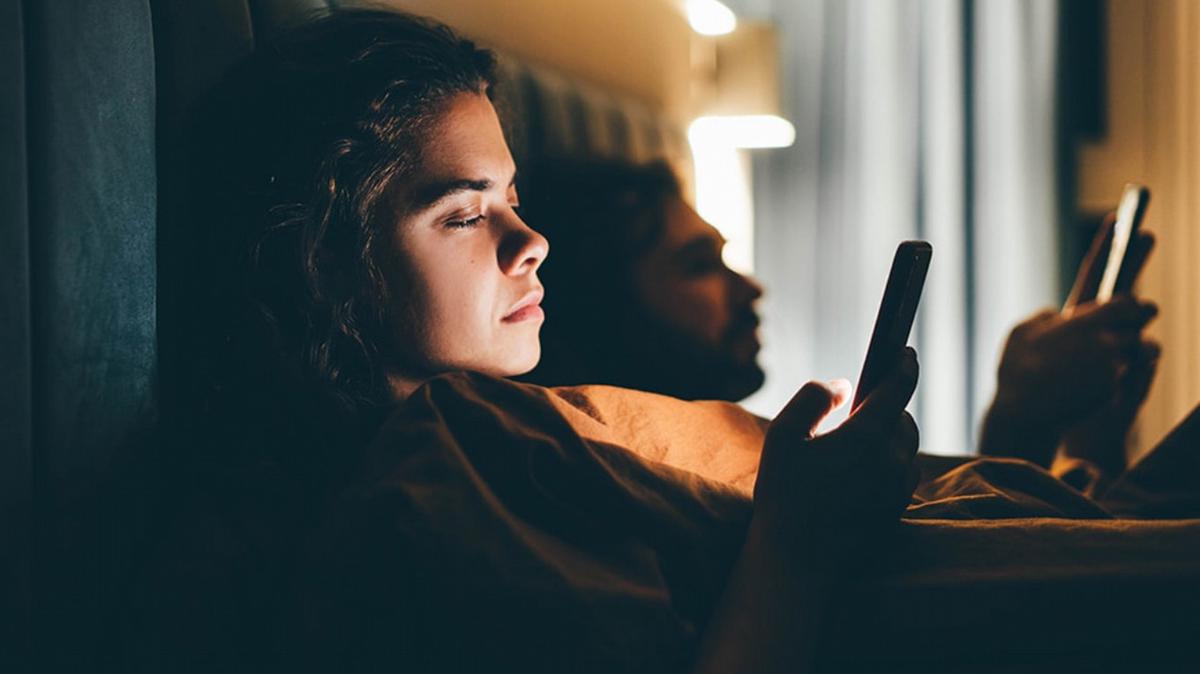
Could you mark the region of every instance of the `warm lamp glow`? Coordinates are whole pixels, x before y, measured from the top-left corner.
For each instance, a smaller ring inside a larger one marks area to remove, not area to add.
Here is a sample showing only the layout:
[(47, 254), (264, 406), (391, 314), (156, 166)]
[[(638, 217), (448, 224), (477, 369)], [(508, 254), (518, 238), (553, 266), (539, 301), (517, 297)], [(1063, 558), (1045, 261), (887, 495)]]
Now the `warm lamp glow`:
[(716, 144), (743, 149), (788, 147), (794, 143), (795, 131), (793, 125), (786, 120), (774, 115), (746, 115), (744, 116), (709, 116), (696, 119), (689, 127), (688, 136), (692, 145), (709, 145)]
[(738, 272), (751, 273), (754, 267), (753, 242), (753, 203), (749, 157), (745, 149), (787, 147), (794, 142), (795, 132), (791, 122), (770, 114), (743, 116), (710, 116), (697, 118), (689, 127), (688, 137), (694, 159), (695, 175), (696, 208), (701, 216), (716, 227), (727, 240), (724, 255), (726, 264)]
[(717, 0), (687, 0), (686, 7), (687, 18), (692, 29), (699, 34), (712, 36), (728, 34), (735, 30), (737, 25), (736, 16), (732, 10)]

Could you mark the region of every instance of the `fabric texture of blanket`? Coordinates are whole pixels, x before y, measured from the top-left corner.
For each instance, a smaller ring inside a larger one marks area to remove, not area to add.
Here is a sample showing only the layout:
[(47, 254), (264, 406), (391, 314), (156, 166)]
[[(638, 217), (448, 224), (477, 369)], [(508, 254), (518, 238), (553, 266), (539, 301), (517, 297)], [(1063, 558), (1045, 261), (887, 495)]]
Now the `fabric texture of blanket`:
[[(370, 448), (362, 475), (342, 495), (309, 545), (308, 563), (300, 579), (305, 639), (296, 648), (306, 665), (326, 670), (684, 672), (739, 550), (766, 423), (732, 404), (688, 402), (610, 387), (541, 388), (472, 374), (453, 374), (427, 382), (387, 422)], [(964, 462), (922, 485), (893, 539), (850, 574), (829, 619), (823, 662), (837, 670), (1027, 671), (1036, 663), (1120, 662), (1125, 656), (1140, 664), (1196, 659), (1185, 647), (1200, 633), (1194, 614), (1200, 605), (1200, 520), (1158, 521), (1114, 519), (1113, 511), (1034, 465), (1014, 459)], [(1124, 505), (1149, 495), (1127, 485), (1118, 490)], [(1176, 504), (1171, 516), (1189, 515)]]

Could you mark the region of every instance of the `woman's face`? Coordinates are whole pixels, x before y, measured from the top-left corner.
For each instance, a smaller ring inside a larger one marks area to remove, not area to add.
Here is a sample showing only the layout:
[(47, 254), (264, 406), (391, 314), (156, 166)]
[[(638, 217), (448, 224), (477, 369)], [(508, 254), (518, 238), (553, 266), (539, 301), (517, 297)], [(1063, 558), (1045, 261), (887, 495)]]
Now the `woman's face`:
[(518, 203), (514, 185), (515, 167), (494, 108), (485, 95), (461, 94), (451, 100), (427, 137), (418, 171), (394, 194), (395, 216), (391, 254), (383, 266), (393, 296), (392, 328), (399, 358), (390, 377), (393, 390), (404, 396), (424, 378), (448, 370), (471, 370), (499, 376), (517, 375), (533, 369), (540, 356), (539, 331), (544, 318), (540, 303), (544, 292), (536, 274), (549, 251), (546, 239), (528, 227), (514, 211)]

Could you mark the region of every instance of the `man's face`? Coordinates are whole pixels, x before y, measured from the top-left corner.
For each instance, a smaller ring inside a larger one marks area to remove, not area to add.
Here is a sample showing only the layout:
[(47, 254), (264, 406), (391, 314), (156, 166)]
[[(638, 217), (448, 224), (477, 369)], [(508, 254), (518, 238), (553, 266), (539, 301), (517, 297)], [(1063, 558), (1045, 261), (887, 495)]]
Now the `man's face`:
[(419, 170), (393, 197), (396, 219), (384, 271), (393, 296), (392, 329), (397, 353), (392, 386), (447, 370), (472, 370), (504, 377), (530, 371), (540, 358), (539, 331), (544, 318), (540, 306), (542, 288), (536, 273), (549, 251), (546, 239), (526, 226), (516, 213), (517, 195), (513, 183), (515, 167), (493, 107), (484, 95), (464, 94), (452, 99), (429, 135)]
[(754, 304), (763, 291), (755, 281), (728, 268), (722, 260), (723, 237), (680, 198), (672, 196), (665, 201), (662, 234), (657, 243), (633, 267), (634, 293), (640, 297), (649, 316), (691, 347), (680, 351), (692, 353), (695, 361), (690, 366), (708, 371), (711, 390), (698, 392), (700, 396), (737, 400), (745, 397), (762, 385), (763, 373), (756, 361), (760, 346), (757, 334), (759, 321)]

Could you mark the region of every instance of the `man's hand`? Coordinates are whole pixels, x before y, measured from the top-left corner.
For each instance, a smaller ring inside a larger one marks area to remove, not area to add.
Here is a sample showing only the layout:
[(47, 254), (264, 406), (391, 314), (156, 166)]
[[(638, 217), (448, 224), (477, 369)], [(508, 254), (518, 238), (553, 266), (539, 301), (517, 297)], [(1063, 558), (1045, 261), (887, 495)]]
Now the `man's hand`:
[[(985, 419), (980, 450), (986, 454), (1018, 456), (1048, 467), (1056, 449), (1063, 440), (1075, 447), (1074, 455), (1085, 456), (1082, 444), (1106, 437), (1103, 454), (1109, 455), (1114, 441), (1123, 449), (1130, 426), (1148, 391), (1160, 350), (1158, 344), (1143, 337), (1143, 330), (1158, 311), (1152, 303), (1138, 301), (1130, 295), (1120, 295), (1104, 305), (1094, 302), (1112, 238), (1113, 222), (1111, 215), (1097, 234), (1077, 276), (1065, 308), (1060, 312), (1046, 310), (1019, 324), (1010, 334), (999, 367), (996, 398)], [(1130, 272), (1135, 279), (1153, 248), (1153, 236), (1141, 231), (1130, 245)], [(1096, 463), (1112, 463), (1107, 459)]]
[(1121, 377), (1143, 347), (1141, 331), (1158, 312), (1154, 304), (1140, 302), (1129, 296), (1120, 296), (1105, 304), (1090, 303), (1079, 307), (1069, 319), (1054, 311), (1042, 312), (1018, 325), (1011, 333), (1003, 353), (999, 369), (996, 404), (1007, 410), (1019, 410), (1033, 421), (1065, 429), (1114, 399)]
[[(1087, 459), (1109, 475), (1119, 474), (1126, 466), (1125, 446), (1134, 421), (1147, 396), (1157, 370), (1161, 347), (1156, 341), (1144, 338), (1133, 352), (1126, 371), (1119, 377), (1114, 398), (1065, 432), (1061, 447), (1064, 455)], [(1081, 268), (1063, 312), (1072, 315), (1078, 307), (1093, 300), (1096, 296), (1113, 236), (1116, 217), (1110, 214), (1097, 234)], [(1151, 232), (1140, 231), (1131, 242), (1128, 253), (1131, 278), (1136, 279), (1153, 250), (1155, 241)]]
[(1157, 343), (1151, 340), (1144, 340), (1125, 371), (1119, 378), (1113, 398), (1106, 404), (1073, 426), (1066, 430), (1060, 448), (1064, 456), (1084, 459), (1095, 465), (1106, 475), (1116, 476), (1126, 469), (1126, 445), (1129, 433), (1140, 409), (1145, 400), (1157, 369), (1161, 349)]
[[(1066, 316), (1070, 317), (1078, 307), (1094, 301), (1104, 274), (1109, 251), (1112, 245), (1115, 229), (1115, 214), (1111, 213), (1106, 216), (1081, 264), (1062, 312)], [(1129, 279), (1135, 280), (1139, 275), (1153, 249), (1155, 241), (1152, 233), (1145, 230), (1138, 230), (1130, 242), (1127, 250)]]

